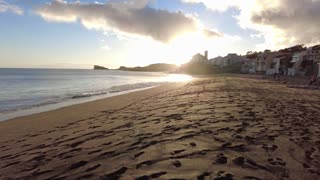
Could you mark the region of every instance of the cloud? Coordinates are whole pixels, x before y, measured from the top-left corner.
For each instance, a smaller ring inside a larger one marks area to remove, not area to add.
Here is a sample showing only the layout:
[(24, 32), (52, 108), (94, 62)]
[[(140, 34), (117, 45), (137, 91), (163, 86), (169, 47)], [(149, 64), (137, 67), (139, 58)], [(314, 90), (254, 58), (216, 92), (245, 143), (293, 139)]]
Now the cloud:
[(111, 48), (107, 45), (105, 45), (101, 47), (101, 49), (107, 51), (111, 50)]
[(309, 44), (315, 44), (320, 42), (320, 0), (279, 0), (277, 6), (264, 8), (256, 12), (252, 12), (251, 19), (252, 23), (273, 28), (274, 29), (279, 31), (278, 33), (281, 37), (281, 44), (296, 44), (300, 43)]
[(208, 37), (220, 37), (223, 36), (219, 33), (218, 32), (207, 29), (203, 29), (203, 34)]
[(219, 11), (225, 11), (231, 7), (235, 7), (240, 10), (240, 14), (234, 18), (236, 18), (240, 26), (245, 29), (252, 29), (258, 31), (259, 37), (263, 36), (265, 40), (264, 46), (267, 48), (278, 48), (302, 43), (308, 45), (320, 43), (320, 0), (244, 0), (227, 0), (223, 1), (213, 0), (180, 0), (187, 3), (203, 3), (208, 9)]
[(193, 18), (188, 16), (181, 12), (170, 12), (166, 10), (153, 9), (147, 6), (148, 0), (122, 1), (111, 0), (104, 4), (96, 3), (86, 3), (76, 2), (72, 3), (59, 0), (55, 0), (43, 6), (37, 10), (38, 14), (47, 21), (64, 22), (75, 22), (79, 20), (86, 28), (104, 31), (118, 31), (118, 32), (151, 37), (155, 40), (163, 42), (168, 42), (179, 34), (188, 32), (197, 31), (197, 21)]
[(202, 3), (208, 8), (215, 11), (224, 11), (231, 7), (240, 7), (245, 5), (243, 4), (251, 3), (249, 2), (253, 0), (182, 0), (183, 2), (190, 3)]
[(0, 13), (4, 13), (5, 12), (10, 11), (16, 14), (21, 15), (23, 14), (23, 10), (19, 7), (15, 5), (10, 4), (3, 0), (0, 0)]

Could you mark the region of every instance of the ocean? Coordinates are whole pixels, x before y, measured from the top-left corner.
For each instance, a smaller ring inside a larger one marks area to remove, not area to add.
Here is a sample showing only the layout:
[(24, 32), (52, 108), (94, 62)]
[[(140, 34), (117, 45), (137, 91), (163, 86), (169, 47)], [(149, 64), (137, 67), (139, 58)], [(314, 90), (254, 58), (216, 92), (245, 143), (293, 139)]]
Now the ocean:
[(163, 84), (189, 80), (193, 77), (186, 75), (172, 74), (153, 72), (135, 72), (111, 70), (92, 70), (60, 69), (0, 69), (0, 121), (41, 112), (52, 110), (71, 105), (95, 100), (126, 93), (153, 87)]

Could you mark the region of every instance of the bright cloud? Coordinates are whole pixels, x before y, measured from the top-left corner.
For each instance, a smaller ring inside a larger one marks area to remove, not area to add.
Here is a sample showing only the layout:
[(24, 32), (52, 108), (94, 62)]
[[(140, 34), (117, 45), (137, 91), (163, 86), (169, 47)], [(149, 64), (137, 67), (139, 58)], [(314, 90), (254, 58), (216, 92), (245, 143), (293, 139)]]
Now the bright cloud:
[(267, 0), (269, 1), (261, 0), (227, 0), (223, 1), (217, 0), (181, 0), (188, 3), (202, 3), (212, 10), (220, 11), (224, 11), (231, 7), (235, 7), (239, 9), (241, 13), (237, 17), (239, 25), (243, 28), (247, 28), (256, 30), (260, 32), (259, 35), (263, 35), (265, 42), (263, 45), (259, 45), (260, 47), (264, 46), (267, 48), (278, 48), (303, 43), (308, 45), (320, 43), (320, 31), (319, 27), (320, 23), (320, 0)]
[(182, 0), (183, 2), (190, 3), (202, 3), (208, 8), (212, 10), (219, 11), (224, 11), (231, 7), (244, 7), (248, 4), (252, 3), (253, 0)]
[(208, 37), (216, 37), (223, 36), (221, 34), (216, 31), (211, 30), (207, 29), (203, 29), (203, 34)]
[(111, 48), (107, 45), (105, 45), (101, 47), (101, 49), (107, 51), (111, 50)]
[(315, 44), (320, 42), (320, 28), (319, 30), (320, 22), (320, 1), (316, 0), (278, 0), (278, 5), (273, 7), (268, 7), (264, 8), (257, 12), (253, 12), (251, 18), (252, 23), (257, 24), (262, 26), (266, 26), (275, 30), (278, 34), (277, 38), (279, 38), (281, 44), (291, 44), (291, 45), (300, 43), (309, 44)]
[[(163, 42), (168, 42), (180, 34), (190, 32), (198, 31), (198, 23), (195, 19), (180, 12), (170, 12), (166, 10), (153, 9), (147, 6), (148, 0), (124, 1), (119, 1), (111, 0), (104, 4), (96, 3), (83, 3), (79, 2), (71, 3), (60, 0), (56, 0), (43, 6), (36, 12), (47, 21), (70, 22), (76, 22), (78, 19), (86, 28), (107, 31), (113, 31), (136, 35), (151, 37), (152, 39)], [(212, 31), (211, 35), (213, 35)]]
[(19, 15), (23, 14), (23, 10), (19, 7), (15, 5), (10, 4), (3, 0), (0, 0), (0, 13), (11, 11), (12, 12)]

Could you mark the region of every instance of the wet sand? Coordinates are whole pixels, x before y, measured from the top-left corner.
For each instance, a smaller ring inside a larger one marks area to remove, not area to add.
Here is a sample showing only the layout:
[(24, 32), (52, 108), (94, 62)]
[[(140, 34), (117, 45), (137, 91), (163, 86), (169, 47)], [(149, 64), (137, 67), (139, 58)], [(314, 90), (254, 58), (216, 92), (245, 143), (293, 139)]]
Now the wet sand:
[(0, 123), (0, 179), (158, 179), (298, 179), (319, 179), (320, 173), (320, 91), (303, 89), (287, 88), (285, 84), (280, 84), (272, 81), (252, 78), (228, 77), (205, 78), (184, 84), (168, 85), (88, 103), (68, 107), (53, 111), (7, 121)]

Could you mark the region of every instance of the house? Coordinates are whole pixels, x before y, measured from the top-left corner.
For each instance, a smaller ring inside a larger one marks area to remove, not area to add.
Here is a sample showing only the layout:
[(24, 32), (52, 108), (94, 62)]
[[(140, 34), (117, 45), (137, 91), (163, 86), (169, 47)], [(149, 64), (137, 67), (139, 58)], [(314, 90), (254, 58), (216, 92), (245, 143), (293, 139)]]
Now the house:
[(316, 62), (320, 62), (320, 45), (316, 45), (316, 46), (311, 47), (307, 49), (307, 52), (305, 56), (306, 60), (308, 60)]
[(233, 54), (228, 54), (228, 55), (224, 57), (222, 61), (220, 59), (218, 62), (220, 67), (232, 67), (238, 69), (239, 67), (239, 72), (246, 73), (255, 73), (255, 68), (253, 64), (252, 66), (252, 61), (244, 56), (240, 56), (236, 54), (232, 53)]
[(216, 66), (218, 66), (221, 68), (230, 66), (234, 65), (238, 65), (240, 66), (244, 64), (245, 64), (242, 71), (245, 73), (248, 73), (250, 68), (250, 72), (255, 70), (252, 69), (252, 65), (250, 64), (251, 60), (244, 56), (240, 56), (236, 54), (232, 53), (233, 54), (228, 54), (227, 56), (223, 57), (219, 56), (211, 59), (209, 60), (209, 64)]
[(305, 56), (306, 56), (307, 52), (308, 51), (301, 51), (303, 52), (298, 52), (294, 53), (294, 55), (292, 57), (288, 71), (288, 75), (291, 76), (300, 75), (304, 75), (305, 73), (304, 68), (301, 67), (303, 61)]
[(222, 67), (223, 65), (224, 58), (220, 56), (213, 58), (209, 60), (209, 64)]
[(256, 60), (256, 71), (259, 72), (265, 72), (266, 70), (266, 60), (268, 56), (271, 52), (270, 50), (266, 50), (262, 53), (259, 53)]
[(245, 62), (242, 66), (242, 68), (241, 72), (244, 73), (248, 73), (253, 74), (257, 72), (257, 64), (259, 63), (255, 63), (258, 61), (258, 55), (261, 53), (255, 52), (250, 51), (248, 52), (247, 53), (245, 57), (249, 59), (250, 61)]
[(246, 58), (247, 57), (236, 55), (238, 54), (231, 53), (224, 57), (223, 66), (224, 68), (225, 66), (238, 65), (236, 64), (240, 65), (247, 61), (250, 61), (250, 59)]
[(278, 73), (280, 67), (283, 68), (285, 75), (288, 75), (293, 76), (299, 74), (304, 74), (303, 70), (305, 67), (306, 62), (305, 62), (307, 50), (308, 49), (303, 46), (305, 45), (298, 45), (283, 49), (282, 49), (276, 52), (269, 52), (266, 57), (265, 61), (266, 65), (266, 74), (271, 74)]
[(212, 66), (209, 65), (208, 56), (208, 51), (205, 51), (204, 55), (203, 55), (199, 53), (195, 54), (189, 62), (181, 65), (179, 71), (182, 72), (190, 74), (209, 74), (213, 72)]
[(256, 62), (251, 60), (247, 61), (244, 61), (241, 67), (241, 72), (244, 73), (255, 74), (256, 72)]
[(208, 63), (208, 51), (205, 51), (205, 55), (203, 55), (199, 53), (195, 54), (190, 61), (190, 63), (206, 64)]
[(285, 76), (286, 75), (288, 74), (288, 70), (290, 65), (290, 61), (292, 60), (292, 55), (289, 53), (285, 53), (273, 57), (272, 59), (271, 66), (268, 70), (267, 68), (266, 74), (270, 74), (269, 75), (276, 73), (276, 74), (280, 73), (280, 67), (283, 71)]
[(265, 74), (270, 75), (272, 75), (278, 71), (279, 70), (279, 66), (277, 71), (275, 69), (277, 68), (275, 67), (277, 64), (277, 60), (278, 62), (277, 58), (278, 58), (285, 55), (289, 55), (290, 53), (283, 52), (277, 51), (279, 52), (272, 52), (268, 54), (265, 60), (266, 69)]
[(290, 66), (288, 70), (288, 75), (294, 76), (297, 75), (307, 75), (305, 76), (313, 75), (317, 75), (319, 70), (320, 56), (320, 45), (315, 45), (317, 46), (314, 46), (299, 52), (295, 52), (292, 57), (292, 59), (290, 63)]
[(278, 74), (279, 72), (280, 64), (281, 60), (284, 55), (280, 55), (275, 57), (272, 59), (272, 64), (271, 69), (269, 73), (274, 74)]
[(246, 57), (252, 61), (253, 62), (255, 62), (255, 65), (253, 65), (252, 63), (249, 64), (252, 64), (251, 66), (255, 66), (255, 72), (260, 73), (265, 72), (267, 70), (266, 61), (268, 56), (271, 52), (270, 50), (266, 50), (263, 52), (256, 52), (252, 53), (250, 50), (247, 54)]
[(319, 72), (320, 54), (320, 45), (316, 45), (316, 46), (311, 47), (307, 49), (306, 56), (305, 54), (304, 59), (301, 66), (303, 67), (301, 68), (305, 68), (305, 75), (318, 75), (319, 77)]

